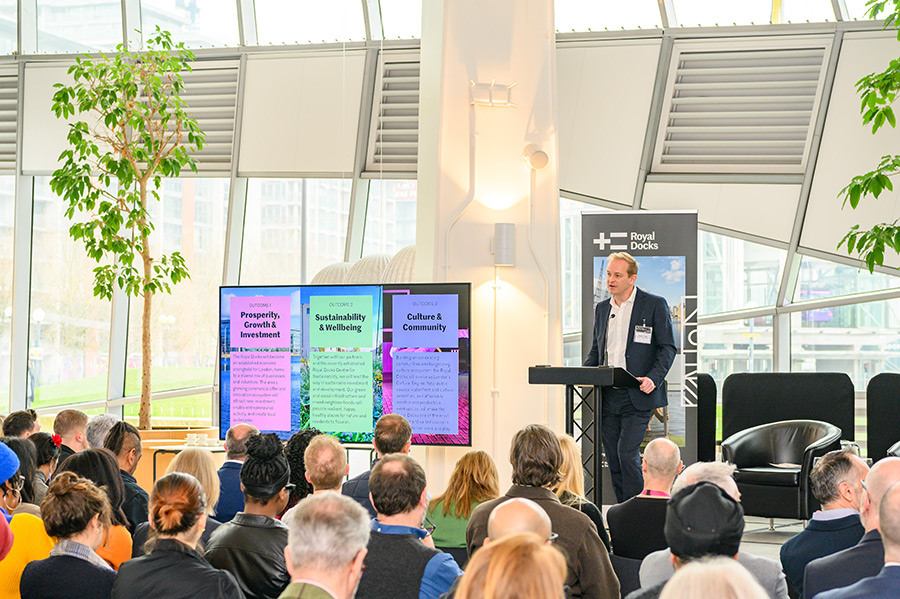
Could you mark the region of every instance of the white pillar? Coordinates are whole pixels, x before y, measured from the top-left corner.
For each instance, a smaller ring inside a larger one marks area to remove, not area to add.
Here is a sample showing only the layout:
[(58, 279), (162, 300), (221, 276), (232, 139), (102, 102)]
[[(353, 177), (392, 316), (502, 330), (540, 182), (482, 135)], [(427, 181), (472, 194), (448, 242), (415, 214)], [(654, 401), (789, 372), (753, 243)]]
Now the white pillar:
[[(527, 367), (537, 364), (562, 364), (559, 294), (559, 230), (555, 71), (556, 66), (552, 0), (430, 0), (424, 3), (421, 59), (418, 176), (417, 277), (420, 281), (472, 281), (472, 423), (474, 448), (488, 451), (499, 464), (502, 486), (509, 483), (508, 447), (513, 434), (528, 423), (543, 423), (560, 432), (564, 429), (561, 391), (531, 386), (527, 382)], [(490, 248), (495, 223), (515, 223), (515, 266), (495, 268)], [(462, 450), (431, 450), (425, 456), (431, 489), (441, 490)], [(533, 171), (522, 157), (524, 148), (534, 143), (550, 157), (547, 166)], [(494, 82), (494, 101), (501, 105), (506, 98), (503, 88), (511, 86), (509, 106), (472, 105), (472, 97)], [(495, 289), (495, 273), (501, 283)]]

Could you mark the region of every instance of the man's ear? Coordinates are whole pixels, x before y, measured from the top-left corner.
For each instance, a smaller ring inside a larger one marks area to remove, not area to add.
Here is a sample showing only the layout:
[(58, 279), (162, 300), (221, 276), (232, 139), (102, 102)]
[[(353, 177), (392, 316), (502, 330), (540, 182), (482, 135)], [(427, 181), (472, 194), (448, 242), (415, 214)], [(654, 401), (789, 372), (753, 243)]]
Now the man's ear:
[(349, 476), (350, 467), (348, 463), (345, 468), (345, 476)]
[(308, 483), (312, 484), (312, 482), (310, 478), (309, 472), (305, 472), (304, 475), (305, 479)]
[(404, 445), (402, 451), (401, 449), (401, 453), (405, 454), (409, 454), (411, 447), (411, 440)]
[(428, 498), (427, 488), (424, 488), (421, 494), (420, 499), (420, 506), (421, 506), (427, 509), (429, 501)]
[(290, 577), (293, 577), (294, 571), (294, 566), (292, 562), (291, 555), (291, 547), (289, 543), (284, 549), (284, 553), (286, 568)]
[(676, 471), (676, 476), (682, 472), (684, 468), (684, 466), (683, 461), (679, 461), (678, 467)]

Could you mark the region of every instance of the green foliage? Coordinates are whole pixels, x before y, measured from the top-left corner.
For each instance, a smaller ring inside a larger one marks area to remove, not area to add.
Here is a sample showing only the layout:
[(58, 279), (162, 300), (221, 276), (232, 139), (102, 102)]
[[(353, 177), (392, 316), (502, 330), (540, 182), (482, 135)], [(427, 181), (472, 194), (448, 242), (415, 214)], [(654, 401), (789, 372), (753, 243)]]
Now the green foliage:
[[(896, 128), (896, 118), (892, 106), (900, 87), (900, 58), (891, 60), (884, 72), (867, 74), (856, 83), (856, 89), (861, 100), (860, 110), (863, 124), (869, 126), (874, 135), (885, 123)], [(883, 266), (885, 251), (889, 249), (900, 254), (900, 228), (895, 220), (893, 223), (881, 223), (868, 230), (861, 230), (857, 224), (840, 241), (838, 249), (846, 244), (848, 254), (857, 254), (865, 263), (871, 274), (876, 266)], [(876, 168), (864, 174), (856, 176), (839, 193), (845, 207), (849, 204), (852, 209), (856, 209), (861, 199), (870, 196), (877, 199), (884, 190), (893, 191), (892, 177), (900, 173), (900, 155), (887, 155), (882, 157)], [(868, 0), (867, 13), (873, 20), (884, 14), (884, 28), (897, 27), (900, 14), (900, 0)], [(896, 36), (900, 42), (900, 28)]]
[(194, 55), (181, 44), (173, 44), (171, 34), (157, 28), (143, 51), (132, 52), (121, 44), (113, 55), (80, 56), (68, 70), (74, 82), (70, 85), (56, 83), (52, 109), (57, 118), (67, 119), (77, 115), (78, 120), (70, 124), (67, 138), (69, 146), (59, 157), (61, 166), (52, 174), (50, 188), (67, 203), (66, 215), (71, 221), (70, 236), (84, 245), (87, 255), (101, 265), (94, 269), (94, 294), (109, 299), (117, 286), (131, 296), (171, 291), (171, 286), (190, 276), (180, 252), (152, 257), (148, 245), (153, 226), (148, 207), (148, 194), (158, 201), (162, 178), (177, 177), (185, 167), (197, 171), (192, 152), (203, 149), (205, 138), (196, 121), (188, 115), (186, 102), (179, 96), (185, 88), (181, 72), (189, 71)]

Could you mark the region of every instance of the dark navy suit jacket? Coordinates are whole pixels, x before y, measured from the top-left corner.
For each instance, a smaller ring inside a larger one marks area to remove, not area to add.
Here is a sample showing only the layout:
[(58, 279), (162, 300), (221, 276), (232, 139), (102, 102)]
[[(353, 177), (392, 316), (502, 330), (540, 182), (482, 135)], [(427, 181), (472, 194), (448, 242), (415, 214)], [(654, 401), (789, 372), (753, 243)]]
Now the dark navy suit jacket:
[(864, 534), (864, 529), (858, 514), (854, 514), (832, 520), (810, 520), (806, 529), (783, 544), (780, 552), (781, 562), (788, 581), (798, 594), (802, 593), (804, 572), (807, 564), (816, 559), (834, 554), (857, 544)]
[[(631, 400), (636, 409), (645, 411), (664, 406), (668, 404), (665, 381), (665, 377), (672, 365), (676, 354), (671, 317), (665, 298), (647, 293), (636, 287), (630, 322), (627, 331), (627, 340), (625, 354), (627, 371), (637, 377), (649, 377), (656, 386), (652, 393), (646, 394), (636, 388), (627, 389)], [(595, 309), (593, 340), (592, 347), (583, 365), (594, 366), (605, 364), (607, 332), (610, 310), (610, 298), (598, 303)], [(634, 342), (635, 326), (645, 326), (652, 327), (651, 342), (646, 344)]]
[(807, 565), (804, 578), (803, 599), (811, 599), (824, 591), (846, 587), (866, 578), (877, 575), (882, 569), (884, 562), (884, 549), (880, 533), (875, 529), (864, 534), (858, 544), (835, 554), (814, 560)]
[(218, 474), (220, 481), (220, 496), (216, 508), (215, 519), (221, 523), (230, 522), (238, 512), (243, 511), (244, 507), (244, 498), (240, 486), (240, 471), (243, 463), (231, 462), (226, 462), (218, 469)]
[(344, 483), (343, 482), (341, 493), (355, 500), (363, 507), (367, 509), (372, 518), (376, 518), (377, 514), (369, 498), (369, 484), (370, 470), (362, 473)]
[(900, 566), (884, 566), (876, 576), (863, 579), (851, 586), (824, 592), (818, 595), (816, 599), (894, 599), (900, 596)]

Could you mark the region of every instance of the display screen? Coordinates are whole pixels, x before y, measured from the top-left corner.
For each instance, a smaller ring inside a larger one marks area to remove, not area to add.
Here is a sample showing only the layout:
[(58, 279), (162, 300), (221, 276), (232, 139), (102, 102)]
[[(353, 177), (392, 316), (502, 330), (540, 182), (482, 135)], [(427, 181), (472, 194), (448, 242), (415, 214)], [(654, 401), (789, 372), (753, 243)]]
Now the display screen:
[(411, 422), (414, 444), (441, 445), (470, 445), (470, 283), (432, 283), (383, 285), (220, 287), (220, 436), (233, 424), (245, 422), (286, 439), (299, 430), (314, 427), (338, 437), (342, 442), (363, 443), (372, 441), (374, 424), (383, 413), (401, 413)]

